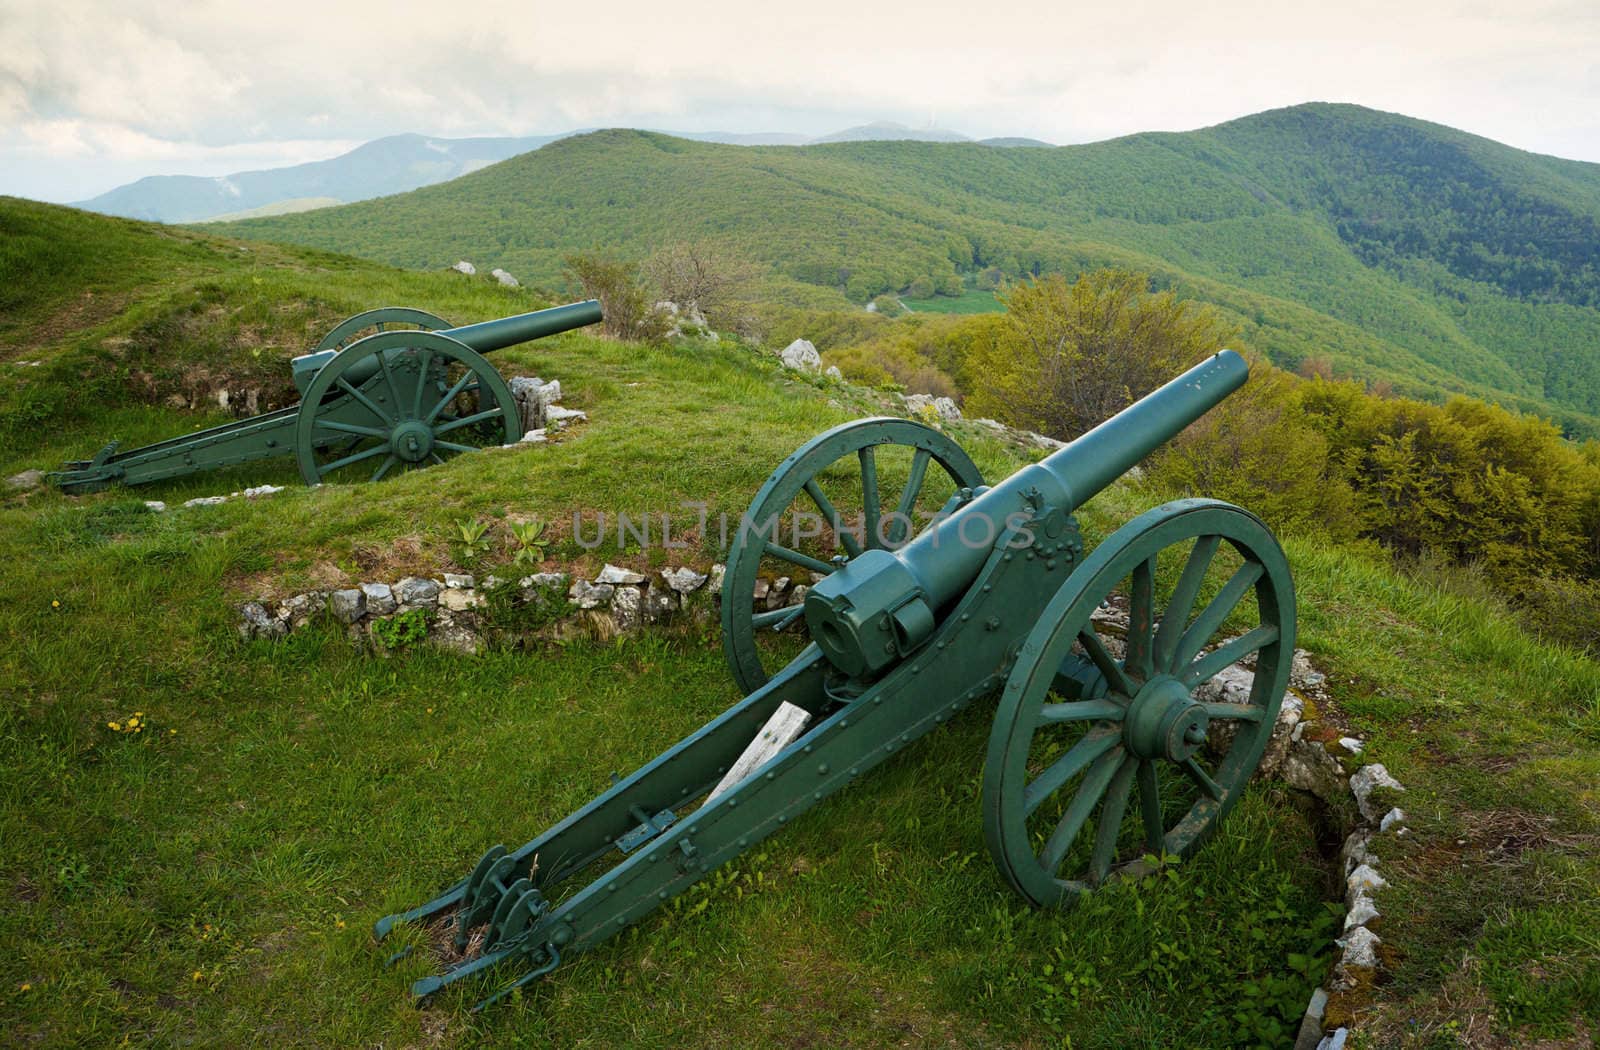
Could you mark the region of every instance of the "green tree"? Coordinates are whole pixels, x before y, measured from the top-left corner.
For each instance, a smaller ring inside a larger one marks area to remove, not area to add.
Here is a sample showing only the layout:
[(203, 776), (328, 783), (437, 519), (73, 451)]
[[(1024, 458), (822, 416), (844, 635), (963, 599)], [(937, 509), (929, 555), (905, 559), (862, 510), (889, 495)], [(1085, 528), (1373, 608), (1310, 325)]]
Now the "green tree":
[(1002, 296), (1008, 311), (989, 339), (976, 346), (968, 367), (972, 404), (977, 413), (1063, 439), (1077, 436), (1197, 361), (1220, 350), (1231, 333), (1212, 308), (1178, 298), (1173, 292), (1150, 293), (1148, 275), (1120, 270), (1103, 270), (1083, 275), (1075, 284), (1055, 273), (1014, 285)]
[(580, 285), (585, 296), (600, 301), (603, 313), (602, 332), (611, 338), (633, 340), (661, 339), (666, 327), (666, 318), (654, 308), (654, 299), (634, 264), (586, 252), (568, 255), (565, 260), (569, 279)]

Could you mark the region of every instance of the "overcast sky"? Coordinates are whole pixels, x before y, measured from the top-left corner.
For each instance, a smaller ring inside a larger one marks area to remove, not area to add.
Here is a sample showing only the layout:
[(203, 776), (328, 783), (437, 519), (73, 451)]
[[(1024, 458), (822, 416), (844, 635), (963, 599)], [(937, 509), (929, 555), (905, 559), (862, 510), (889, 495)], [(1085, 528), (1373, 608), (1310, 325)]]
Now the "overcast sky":
[(147, 174), (219, 174), (331, 157), (375, 136), (411, 131), (443, 136), (531, 134), (614, 125), (693, 131), (789, 131), (819, 134), (875, 119), (943, 127), (977, 137), (1019, 135), (1072, 144), (1144, 130), (1183, 130), (1307, 100), (1352, 102), (1441, 122), (1538, 152), (1600, 162), (1600, 0), (1526, 0), (1471, 3), (1347, 0), (1313, 5), (1284, 0), (1140, 0), (887, 3), (827, 0), (769, 6), (751, 2), (573, 2), (294, 0), (0, 0), (0, 192), (62, 202), (82, 199)]

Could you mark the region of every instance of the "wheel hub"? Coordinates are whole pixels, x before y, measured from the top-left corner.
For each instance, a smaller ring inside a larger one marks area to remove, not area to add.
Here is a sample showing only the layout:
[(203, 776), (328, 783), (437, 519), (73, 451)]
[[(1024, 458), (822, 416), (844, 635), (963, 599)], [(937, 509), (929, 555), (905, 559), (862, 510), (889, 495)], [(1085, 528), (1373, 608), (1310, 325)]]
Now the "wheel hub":
[(434, 442), (433, 430), (429, 425), (419, 420), (406, 420), (397, 425), (392, 432), (390, 440), (391, 449), (396, 456), (408, 462), (420, 462), (426, 458), (432, 450)]
[(1164, 758), (1177, 764), (1186, 761), (1205, 743), (1209, 722), (1204, 706), (1194, 701), (1188, 690), (1181, 682), (1169, 675), (1156, 675), (1145, 683), (1133, 700), (1124, 723), (1125, 744), (1135, 755), (1145, 759)]

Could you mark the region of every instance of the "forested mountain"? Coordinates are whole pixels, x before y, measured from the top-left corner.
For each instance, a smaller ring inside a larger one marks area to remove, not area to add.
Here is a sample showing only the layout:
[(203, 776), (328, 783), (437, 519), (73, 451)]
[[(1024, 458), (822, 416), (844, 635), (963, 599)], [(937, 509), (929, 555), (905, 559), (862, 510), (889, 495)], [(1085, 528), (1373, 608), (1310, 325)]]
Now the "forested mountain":
[(511, 270), (524, 280), (559, 285), (564, 255), (579, 248), (636, 256), (673, 239), (708, 239), (771, 267), (770, 294), (813, 305), (847, 306), (928, 277), (936, 288), (987, 269), (1008, 277), (1107, 265), (1141, 268), (1184, 293), (1216, 303), (1241, 328), (1241, 341), (1289, 367), (1325, 357), (1339, 374), (1391, 382), (1398, 391), (1433, 397), (1459, 391), (1552, 415), (1571, 431), (1593, 434), (1600, 423), (1600, 166), (1533, 155), (1441, 126), (1348, 105), (1312, 104), (1268, 112), (1195, 132), (1142, 134), (1090, 145), (1042, 149), (993, 149), (977, 143), (855, 142), (789, 148), (719, 146), (642, 132), (612, 130), (571, 138), (450, 182), (362, 204), (233, 224), (230, 233), (316, 245), (410, 267), (440, 267), (462, 258)]

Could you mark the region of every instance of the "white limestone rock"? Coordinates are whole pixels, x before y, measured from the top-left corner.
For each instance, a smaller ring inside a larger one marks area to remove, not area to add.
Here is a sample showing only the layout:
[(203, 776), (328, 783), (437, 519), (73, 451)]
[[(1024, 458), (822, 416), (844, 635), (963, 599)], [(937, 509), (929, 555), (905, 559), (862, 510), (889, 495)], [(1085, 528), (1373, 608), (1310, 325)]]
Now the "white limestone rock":
[(635, 586), (620, 586), (615, 589), (611, 604), (611, 613), (618, 629), (625, 632), (637, 628), (643, 620), (643, 595), (641, 589)]
[(168, 509), (165, 501), (151, 500), (144, 501), (144, 506), (153, 513), (163, 513)]
[(1362, 767), (1350, 777), (1350, 788), (1355, 797), (1362, 816), (1370, 823), (1377, 822), (1384, 811), (1373, 797), (1378, 788), (1396, 791), (1405, 791), (1404, 787), (1390, 775), (1384, 765), (1379, 762)]
[(1397, 807), (1389, 810), (1380, 821), (1379, 832), (1387, 832), (1393, 827), (1403, 822), (1406, 818), (1405, 812), (1401, 809)]
[(809, 341), (802, 338), (797, 338), (781, 351), (779, 356), (784, 366), (792, 370), (814, 373), (820, 372), (822, 368), (821, 359), (814, 345)]
[(1379, 962), (1376, 952), (1377, 946), (1382, 943), (1380, 938), (1365, 926), (1358, 926), (1344, 937), (1335, 942), (1343, 947), (1341, 965), (1347, 969), (1375, 969)]
[(480, 606), (485, 603), (483, 597), (475, 590), (463, 588), (448, 588), (439, 595), (439, 606), (451, 612), (463, 612)]
[(366, 596), (360, 588), (335, 590), (328, 598), (328, 607), (335, 618), (345, 625), (354, 623), (366, 614)]
[(476, 267), (468, 261), (464, 260), (460, 260), (450, 268), (453, 270), (469, 276), (477, 274)]
[(607, 563), (594, 581), (597, 584), (626, 585), (638, 585), (646, 582), (646, 577), (639, 573)]
[(568, 597), (581, 609), (595, 609), (608, 604), (613, 600), (616, 589), (612, 584), (592, 584), (588, 581), (579, 579), (573, 581), (568, 592)]
[(438, 582), (431, 579), (414, 577), (405, 577), (394, 586), (394, 594), (402, 604), (412, 607), (428, 607), (436, 605), (441, 588)]
[(511, 274), (505, 270), (500, 268), (495, 268), (491, 270), (491, 274), (502, 286), (511, 287), (520, 287), (520, 282)]
[(707, 575), (698, 573), (688, 567), (681, 567), (672, 569), (660, 570), (660, 574), (669, 589), (680, 595), (687, 595), (697, 590), (709, 580)]
[(825, 376), (836, 381), (843, 381), (842, 373), (838, 367), (830, 365), (824, 371)]
[(385, 616), (394, 612), (398, 605), (392, 589), (387, 583), (361, 583), (360, 588), (365, 596), (367, 610), (370, 615)]
[(476, 581), (473, 575), (444, 573), (444, 582), (446, 589), (455, 590), (473, 589), (476, 585)]
[(8, 488), (13, 491), (28, 491), (40, 488), (44, 482), (44, 472), (37, 469), (30, 469), (8, 477), (6, 483)]

